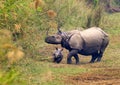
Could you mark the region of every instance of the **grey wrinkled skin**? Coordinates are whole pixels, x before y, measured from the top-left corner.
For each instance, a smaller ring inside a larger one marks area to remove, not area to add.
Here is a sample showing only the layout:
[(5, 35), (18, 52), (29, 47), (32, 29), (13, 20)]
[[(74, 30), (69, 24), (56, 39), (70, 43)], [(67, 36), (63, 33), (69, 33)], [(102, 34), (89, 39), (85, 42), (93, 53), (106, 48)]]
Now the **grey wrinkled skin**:
[(53, 62), (58, 63), (60, 63), (63, 57), (62, 50), (63, 52), (63, 49), (57, 48), (56, 49), (53, 54)]
[(62, 47), (67, 49), (69, 52), (67, 58), (67, 63), (70, 64), (72, 63), (71, 58), (73, 55), (76, 60), (76, 64), (80, 63), (79, 62), (79, 59), (78, 54), (87, 55), (85, 56), (89, 55), (93, 56), (92, 57), (90, 61), (90, 63), (94, 63), (96, 59), (98, 63), (100, 60), (101, 62), (101, 59), (105, 50), (109, 43), (109, 38), (107, 33), (106, 33), (101, 29), (97, 27), (91, 27), (91, 28), (81, 31), (77, 30), (73, 30), (68, 32), (59, 32), (56, 34), (52, 36), (48, 36), (45, 38), (45, 42), (49, 44), (61, 44)]

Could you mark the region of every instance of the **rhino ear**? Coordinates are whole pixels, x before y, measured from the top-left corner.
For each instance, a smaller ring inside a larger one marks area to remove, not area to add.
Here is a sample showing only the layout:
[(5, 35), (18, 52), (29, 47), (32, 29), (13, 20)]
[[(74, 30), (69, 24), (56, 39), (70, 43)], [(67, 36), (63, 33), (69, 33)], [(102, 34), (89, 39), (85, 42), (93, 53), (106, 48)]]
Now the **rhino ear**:
[(58, 50), (57, 46), (55, 49)]
[(58, 28), (58, 32), (56, 33), (61, 34), (62, 34), (62, 30), (61, 32), (60, 28)]
[(63, 48), (60, 50), (63, 51)]
[(58, 27), (57, 25), (58, 33), (60, 33), (61, 35), (62, 31), (60, 29), (63, 25), (64, 22), (59, 20), (58, 18)]

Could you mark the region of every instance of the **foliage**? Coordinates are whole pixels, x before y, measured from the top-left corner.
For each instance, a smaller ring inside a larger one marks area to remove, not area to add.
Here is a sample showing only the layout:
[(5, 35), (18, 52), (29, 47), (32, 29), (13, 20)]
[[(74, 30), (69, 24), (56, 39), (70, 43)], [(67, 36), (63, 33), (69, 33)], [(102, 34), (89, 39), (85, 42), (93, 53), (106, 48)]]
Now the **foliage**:
[(12, 69), (10, 70), (4, 71), (0, 70), (0, 85), (11, 85), (15, 84), (22, 85), (26, 85), (26, 83), (22, 80), (17, 80), (17, 77), (20, 76), (20, 73), (14, 69)]
[(57, 0), (25, 0), (27, 1), (19, 0), (9, 0), (5, 1), (0, 1), (1, 2), (0, 17), (1, 18), (0, 23), (0, 29), (7, 29), (11, 31), (12, 33), (13, 39), (17, 45), (18, 45), (22, 46), (25, 51), (26, 55), (32, 57), (32, 58), (39, 55), (39, 51), (44, 45), (44, 40), (43, 40), (46, 34), (46, 30), (50, 29), (50, 33), (52, 33), (56, 31), (58, 27), (62, 28), (64, 30), (79, 29), (79, 27), (87, 28), (93, 26), (99, 26), (103, 11), (102, 8), (97, 5), (99, 2), (99, 0), (94, 0), (95, 7), (86, 4), (85, 0), (65, 0), (61, 1)]
[[(11, 85), (15, 82), (17, 81), (15, 80), (19, 73), (13, 69), (9, 69), (11, 70), (8, 69), (11, 68), (14, 63), (17, 62), (22, 58), (23, 58), (23, 54), (24, 54), (21, 50), (16, 47), (17, 46), (13, 44), (12, 38), (12, 34), (9, 30), (5, 29), (0, 29), (0, 85)], [(8, 70), (6, 70), (7, 68)], [(20, 82), (22, 82), (21, 80)]]
[(10, 31), (6, 30), (0, 30), (0, 61), (4, 61), (6, 59), (5, 56), (7, 49), (4, 49), (4, 46), (8, 44), (11, 45), (12, 41), (11, 40), (11, 35)]
[(5, 61), (9, 62), (6, 64), (14, 64), (12, 63), (16, 62), (22, 58), (23, 58), (24, 54), (21, 50), (21, 49), (14, 45), (12, 41), (12, 35), (10, 31), (6, 29), (1, 29), (0, 32), (0, 42), (1, 40), (0, 45), (0, 62), (3, 62), (1, 63), (0, 64), (4, 63), (4, 61), (7, 62)]
[(119, 30), (120, 26), (120, 23), (119, 25), (120, 18), (117, 17), (120, 17), (120, 13), (110, 14), (104, 13), (104, 15), (101, 20), (100, 25), (101, 28), (105, 28), (103, 29), (105, 30), (111, 35), (119, 35), (120, 29)]
[(12, 84), (14, 81), (15, 77), (17, 77), (18, 73), (17, 74), (14, 70), (10, 70), (12, 71), (6, 72), (2, 73), (4, 72), (0, 72), (0, 85), (12, 85)]
[(55, 1), (52, 3), (48, 5), (50, 5), (49, 8), (55, 10), (56, 14), (57, 12), (57, 17), (54, 19), (58, 25), (61, 24), (64, 29), (69, 29), (75, 27), (73, 28), (78, 27), (85, 27), (87, 19), (87, 17), (91, 11), (91, 8), (90, 10), (88, 6), (87, 8), (85, 1), (83, 0), (80, 1), (76, 0), (72, 1), (74, 0), (68, 0), (70, 1), (66, 0), (65, 0), (63, 1)]
[(120, 0), (112, 0), (111, 2), (113, 6), (118, 6), (119, 8), (120, 4)]
[[(14, 43), (21, 45), (26, 52), (27, 57), (28, 56), (33, 57), (39, 54), (39, 52), (38, 52), (41, 46), (43, 46), (43, 44), (39, 44), (44, 42), (40, 40), (43, 40), (46, 33), (45, 33), (48, 28), (53, 31), (53, 30), (57, 30), (58, 25), (61, 24), (64, 29), (67, 29), (75, 27), (86, 27), (87, 16), (88, 16), (91, 11), (85, 4), (84, 0), (80, 1), (66, 0), (62, 1), (52, 0), (44, 0), (46, 1), (40, 0), (36, 0), (32, 1), (28, 0), (24, 1), (23, 0), (15, 1), (8, 0), (3, 2), (3, 7), (1, 10), (1, 19), (2, 17), (1, 24), (1, 28), (4, 29), (8, 29), (11, 31), (15, 41), (17, 41)], [(84, 9), (82, 8), (83, 6), (84, 8)], [(10, 5), (5, 5), (8, 4)], [(5, 10), (7, 11), (4, 11)], [(89, 11), (86, 11), (87, 10)]]

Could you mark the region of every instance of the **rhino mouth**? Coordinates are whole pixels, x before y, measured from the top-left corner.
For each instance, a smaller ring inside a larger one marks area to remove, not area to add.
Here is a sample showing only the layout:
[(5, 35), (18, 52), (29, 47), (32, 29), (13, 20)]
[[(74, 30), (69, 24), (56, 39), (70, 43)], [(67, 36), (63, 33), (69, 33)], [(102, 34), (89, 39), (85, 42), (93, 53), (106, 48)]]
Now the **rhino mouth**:
[(57, 42), (54, 36), (49, 36), (45, 38), (45, 42), (49, 44), (59, 44), (61, 43)]

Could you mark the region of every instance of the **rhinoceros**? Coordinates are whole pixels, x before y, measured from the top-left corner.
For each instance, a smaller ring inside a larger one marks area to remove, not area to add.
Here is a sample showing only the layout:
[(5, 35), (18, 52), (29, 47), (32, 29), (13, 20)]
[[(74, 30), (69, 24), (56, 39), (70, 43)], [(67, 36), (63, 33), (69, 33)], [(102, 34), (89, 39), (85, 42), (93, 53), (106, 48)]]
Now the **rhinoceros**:
[(60, 63), (63, 57), (62, 51), (64, 50), (56, 47), (56, 49), (53, 54), (53, 62)]
[(58, 31), (55, 35), (51, 36), (47, 36), (45, 39), (45, 42), (49, 44), (61, 44), (61, 46), (69, 51), (68, 55), (67, 56), (67, 64), (71, 64), (72, 62), (71, 58), (72, 58), (73, 55), (76, 61), (76, 64), (79, 64), (79, 59), (78, 54), (84, 55), (86, 56), (90, 55), (92, 56), (90, 62), (90, 63), (94, 63), (96, 59), (98, 63), (99, 62), (100, 62), (104, 52), (109, 43), (109, 39), (108, 34), (104, 32), (101, 28), (97, 27), (92, 27), (90, 28), (89, 28), (85, 30), (81, 31), (77, 30), (67, 31), (69, 32), (61, 32), (63, 31), (59, 30)]

